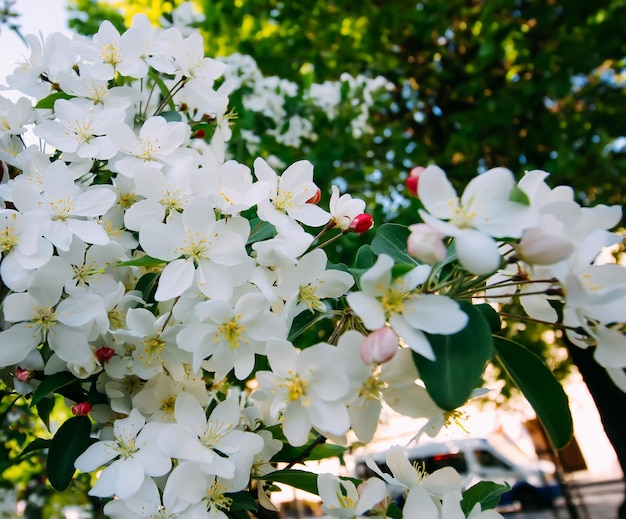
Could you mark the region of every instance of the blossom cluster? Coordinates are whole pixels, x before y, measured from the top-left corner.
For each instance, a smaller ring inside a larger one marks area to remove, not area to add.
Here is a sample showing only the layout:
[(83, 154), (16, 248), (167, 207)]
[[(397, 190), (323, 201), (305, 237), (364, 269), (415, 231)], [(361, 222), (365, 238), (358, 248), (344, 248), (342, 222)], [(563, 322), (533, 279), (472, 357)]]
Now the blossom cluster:
[[(430, 419), (425, 431), (432, 436), (446, 423), (451, 409), (432, 399), (416, 368), (419, 359), (439, 362), (432, 337), (460, 334), (478, 318), (459, 302), (479, 296), (499, 301), (522, 294), (529, 316), (554, 323), (557, 318), (550, 303), (564, 301), (564, 322), (577, 342), (596, 341), (598, 362), (616, 372), (625, 366), (622, 355), (626, 270), (615, 265), (591, 265), (601, 248), (617, 241), (608, 230), (622, 217), (619, 207), (580, 208), (567, 188), (549, 189), (543, 172), (530, 172), (518, 183), (510, 172), (497, 167), (474, 179), (459, 198), (442, 170), (432, 165), (419, 173), (420, 223), (407, 230), (402, 261), (394, 249), (370, 249), (354, 270), (330, 263), (324, 246), (347, 234), (368, 232), (373, 223), (364, 202), (333, 186), (326, 209), (309, 161), (300, 160), (279, 171), (259, 156), (250, 167), (226, 158), (230, 134), (228, 62), (205, 57), (202, 37), (196, 32), (154, 28), (139, 14), (122, 35), (106, 20), (92, 39), (53, 34), (43, 42), (29, 36), (33, 54), (7, 78), (8, 86), (26, 94), (15, 103), (0, 97), (0, 159), (4, 168), (0, 192), (0, 277), (1, 281), (0, 366), (13, 373), (13, 391), (24, 396), (37, 391), (42, 381), (64, 372), (72, 375), (85, 396), (72, 407), (75, 415), (92, 417), (98, 440), (76, 456), (75, 468), (98, 475), (89, 494), (110, 499), (104, 510), (111, 517), (225, 518), (252, 491), (258, 506), (271, 508), (271, 475), (285, 446), (302, 447), (321, 437), (345, 446), (353, 437), (366, 444), (375, 436), (383, 403), (403, 414)], [(355, 517), (371, 510), (384, 516), (388, 498), (384, 484), (372, 479), (360, 498), (352, 482), (325, 475), (316, 484), (329, 517)], [(429, 494), (417, 474), (402, 481), (408, 493), (403, 516), (456, 517), (462, 489), (457, 475), (446, 473), (450, 494)], [(307, 347), (297, 347), (303, 325), (325, 315), (336, 317), (333, 334)], [(29, 128), (41, 144), (27, 146)]]

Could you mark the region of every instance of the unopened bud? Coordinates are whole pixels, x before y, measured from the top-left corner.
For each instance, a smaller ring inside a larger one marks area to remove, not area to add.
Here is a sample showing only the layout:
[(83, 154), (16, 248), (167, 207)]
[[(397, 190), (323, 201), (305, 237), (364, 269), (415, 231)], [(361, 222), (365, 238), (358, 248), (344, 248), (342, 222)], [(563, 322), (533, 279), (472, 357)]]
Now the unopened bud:
[(308, 199), (306, 203), (314, 204), (318, 204), (320, 202), (321, 198), (321, 192), (320, 188), (317, 188), (315, 195), (314, 195), (309, 199)]
[(407, 251), (409, 255), (425, 263), (434, 263), (439, 261), (443, 261), (446, 257), (447, 253), (445, 245), (443, 241), (443, 236), (436, 230), (427, 224), (422, 223), (409, 226), (410, 234), (407, 241)]
[(426, 168), (418, 166), (411, 169), (405, 183), (410, 195), (413, 197), (418, 197), (418, 187), (419, 177), (422, 172)]
[(109, 361), (115, 354), (115, 350), (111, 348), (107, 347), (102, 347), (95, 351), (95, 355), (98, 360), (102, 363), (105, 363)]
[(73, 406), (72, 406), (71, 410), (74, 416), (87, 416), (91, 410), (92, 405), (87, 402), (81, 402), (83, 403), (78, 403)]
[(26, 382), (30, 381), (33, 377), (34, 375), (34, 371), (32, 370), (17, 367), (15, 371), (15, 376), (18, 381), (22, 382)]
[(201, 129), (197, 129), (192, 135), (192, 138), (196, 138), (203, 139), (206, 137), (206, 133), (205, 130)]
[(388, 327), (383, 327), (369, 334), (361, 346), (360, 353), (361, 358), (365, 364), (370, 364), (375, 363), (380, 364), (389, 361), (395, 354), (398, 349), (399, 341), (398, 337), (394, 331)]
[(362, 234), (366, 232), (371, 229), (374, 223), (372, 216), (366, 213), (362, 213), (353, 218), (348, 229), (349, 232), (354, 232), (358, 234)]

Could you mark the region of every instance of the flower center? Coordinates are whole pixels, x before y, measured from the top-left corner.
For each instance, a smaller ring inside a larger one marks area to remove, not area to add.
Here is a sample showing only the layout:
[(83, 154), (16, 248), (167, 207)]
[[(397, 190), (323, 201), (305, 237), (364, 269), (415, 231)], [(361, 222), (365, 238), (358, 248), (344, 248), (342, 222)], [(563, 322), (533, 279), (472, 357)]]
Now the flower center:
[[(162, 338), (161, 340), (160, 334), (152, 337), (146, 337), (142, 342), (144, 348), (144, 352), (147, 356), (147, 362), (151, 363), (154, 356), (159, 357), (166, 343)], [(141, 356), (138, 358), (142, 358)]]
[(127, 443), (123, 439), (116, 438), (117, 442), (113, 448), (119, 454), (120, 458), (126, 460), (131, 458), (139, 449), (136, 447), (134, 439), (129, 439)]
[(53, 307), (37, 307), (35, 315), (33, 321), (37, 326), (41, 327), (44, 332), (45, 333), (52, 329), (57, 323), (56, 314), (52, 308)]
[[(304, 380), (297, 374), (292, 378), (287, 380), (288, 395), (288, 400), (291, 401), (301, 400), (306, 394), (308, 383)], [(303, 405), (308, 405), (303, 400)]]
[(207, 427), (205, 431), (199, 439), (202, 445), (208, 448), (212, 448), (214, 446), (234, 428), (234, 424), (218, 420), (209, 419), (207, 423)]
[(63, 199), (59, 199), (55, 201), (51, 201), (49, 204), (53, 214), (51, 219), (54, 221), (60, 220), (61, 221), (66, 221), (74, 210), (75, 206), (73, 199), (69, 197)]
[(241, 342), (247, 345), (247, 341), (245, 338), (245, 326), (239, 323), (237, 319), (241, 319), (241, 315), (239, 313), (238, 315), (226, 323), (221, 324), (218, 328), (218, 333), (214, 339), (214, 343), (218, 341), (217, 336), (220, 335), (227, 340), (228, 346), (231, 350), (240, 348)]
[(229, 511), (233, 501), (232, 498), (225, 496), (226, 487), (217, 483), (218, 482), (214, 481), (208, 491), (207, 496), (205, 499), (208, 507), (211, 508), (214, 506), (224, 511)]
[(11, 227), (5, 227), (0, 233), (0, 252), (7, 253), (13, 249), (19, 242), (19, 237), (14, 234), (14, 229)]
[(403, 310), (405, 297), (405, 293), (401, 291), (390, 287), (382, 298), (381, 303), (384, 310), (386, 316), (388, 317), (393, 314), (401, 314)]
[(101, 62), (110, 64), (114, 66), (120, 62), (121, 62), (121, 53), (119, 47), (114, 43), (110, 43), (108, 44), (100, 46), (100, 59), (103, 61)]
[(301, 286), (299, 289), (299, 301), (304, 302), (311, 312), (317, 311), (322, 312), (326, 309), (320, 298), (316, 294), (318, 286), (310, 284), (305, 286)]

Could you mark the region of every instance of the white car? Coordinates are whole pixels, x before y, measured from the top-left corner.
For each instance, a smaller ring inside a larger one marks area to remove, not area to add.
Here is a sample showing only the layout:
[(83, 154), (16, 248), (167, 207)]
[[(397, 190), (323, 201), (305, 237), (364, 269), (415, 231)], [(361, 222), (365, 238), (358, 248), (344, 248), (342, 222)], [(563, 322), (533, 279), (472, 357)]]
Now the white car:
[[(482, 438), (472, 438), (437, 442), (429, 442), (407, 449), (407, 457), (413, 463), (421, 464), (427, 473), (431, 473), (440, 468), (451, 465), (465, 480), (464, 488), (468, 488), (480, 481), (491, 481), (502, 484), (506, 482), (511, 486), (511, 490), (501, 496), (500, 507), (520, 507), (524, 510), (546, 509), (552, 507), (555, 499), (561, 495), (560, 488), (554, 477), (554, 466), (548, 462), (532, 460), (525, 457), (521, 451), (510, 448), (504, 443), (496, 446), (493, 440)], [(363, 479), (377, 475), (366, 466), (364, 458), (356, 460), (356, 477)], [(369, 456), (385, 472), (389, 472), (385, 464), (386, 452), (381, 452)], [(389, 487), (389, 493), (395, 500), (402, 500), (401, 489)]]

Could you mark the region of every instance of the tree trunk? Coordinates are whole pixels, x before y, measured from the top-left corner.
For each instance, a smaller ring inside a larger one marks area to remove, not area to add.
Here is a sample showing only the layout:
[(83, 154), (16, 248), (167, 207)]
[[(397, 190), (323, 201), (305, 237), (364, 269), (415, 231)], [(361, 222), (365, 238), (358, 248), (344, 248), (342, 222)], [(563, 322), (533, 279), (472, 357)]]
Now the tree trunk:
[[(624, 431), (623, 413), (626, 408), (626, 394), (615, 385), (607, 374), (605, 369), (594, 360), (594, 348), (581, 349), (565, 339), (571, 358), (581, 374), (598, 409), (605, 432), (615, 451), (623, 474), (626, 475), (626, 435)], [(619, 510), (618, 519), (626, 519), (626, 497)]]

